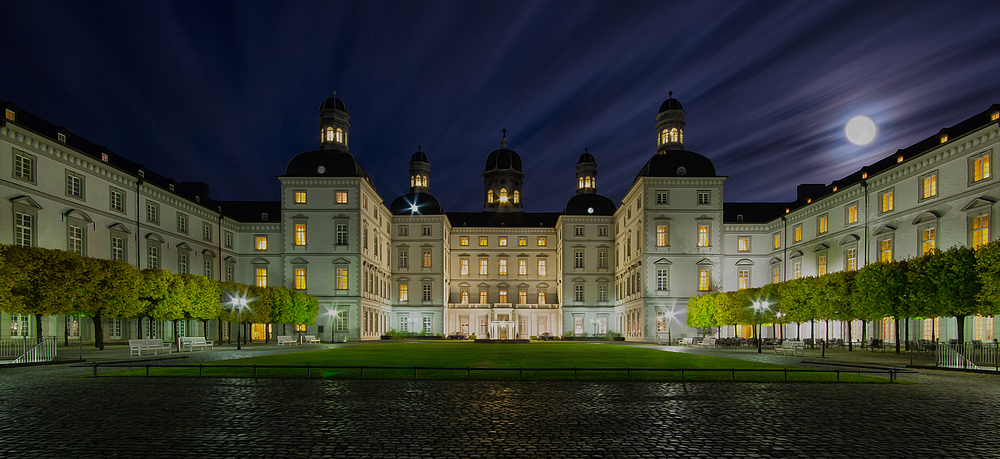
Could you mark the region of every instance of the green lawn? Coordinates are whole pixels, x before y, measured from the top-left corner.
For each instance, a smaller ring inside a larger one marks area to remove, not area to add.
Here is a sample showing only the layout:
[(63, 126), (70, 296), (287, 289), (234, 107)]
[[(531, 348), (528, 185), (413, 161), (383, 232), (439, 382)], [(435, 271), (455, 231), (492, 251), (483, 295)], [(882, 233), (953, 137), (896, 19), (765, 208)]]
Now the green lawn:
[[(603, 371), (585, 370), (598, 368), (665, 369), (782, 369), (786, 367), (717, 357), (669, 352), (654, 348), (595, 343), (534, 342), (530, 344), (479, 344), (468, 342), (409, 341), (405, 342), (380, 343), (326, 350), (281, 354), (209, 363), (215, 365), (361, 366), (374, 367), (395, 367), (391, 369), (365, 369), (363, 377), (367, 379), (414, 379), (414, 367), (452, 367), (461, 370), (417, 370), (417, 379), (530, 380), (618, 380), (677, 381), (681, 379), (681, 371)], [(150, 376), (199, 376), (199, 370), (206, 377), (253, 377), (253, 368), (202, 368), (192, 364), (192, 368), (151, 368)], [(360, 369), (312, 369), (308, 371), (311, 378), (342, 379), (356, 379), (362, 377)], [(256, 368), (257, 377), (280, 378), (305, 378), (306, 368)], [(785, 372), (737, 372), (734, 380), (751, 382), (784, 381)], [(733, 372), (697, 372), (685, 371), (683, 377), (687, 381), (731, 381), (734, 377)], [(833, 382), (837, 377), (832, 373), (787, 373), (788, 382)], [(841, 381), (858, 382), (886, 382), (887, 379), (841, 373)], [(102, 374), (106, 376), (125, 376), (146, 375), (145, 369)], [(520, 368), (570, 368), (565, 371), (521, 371)], [(466, 367), (500, 369), (505, 371), (466, 371)], [(574, 376), (574, 366), (579, 369)]]

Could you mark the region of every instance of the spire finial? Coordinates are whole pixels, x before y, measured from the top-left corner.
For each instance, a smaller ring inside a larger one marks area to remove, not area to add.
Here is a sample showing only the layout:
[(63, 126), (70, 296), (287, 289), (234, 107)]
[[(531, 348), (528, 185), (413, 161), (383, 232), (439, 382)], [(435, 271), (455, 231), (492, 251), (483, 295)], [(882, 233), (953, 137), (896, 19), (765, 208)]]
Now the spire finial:
[(589, 153), (589, 147), (585, 147), (585, 153)]
[(335, 98), (337, 91), (335, 90), (333, 90), (332, 93)]
[(506, 137), (506, 132), (507, 132), (506, 128), (503, 128), (502, 130), (503, 134), (502, 141), (501, 139), (501, 144), (502, 148), (507, 148), (507, 144), (508, 144)]
[(672, 91), (668, 91), (668, 97), (672, 98), (673, 91), (672, 93)]
[(418, 152), (422, 151), (422, 147), (420, 146), (418, 146)]

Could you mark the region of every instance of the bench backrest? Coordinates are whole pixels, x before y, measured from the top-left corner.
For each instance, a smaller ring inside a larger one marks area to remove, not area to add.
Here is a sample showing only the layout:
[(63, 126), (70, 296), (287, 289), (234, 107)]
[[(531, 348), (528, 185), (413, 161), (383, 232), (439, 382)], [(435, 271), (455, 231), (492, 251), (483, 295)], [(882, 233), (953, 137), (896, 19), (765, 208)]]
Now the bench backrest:
[(206, 339), (203, 337), (181, 337), (182, 344), (183, 343), (188, 343), (199, 344), (206, 343)]
[(305, 335), (302, 337), (306, 340), (316, 339), (315, 335)]
[(276, 339), (280, 341), (290, 341), (294, 339), (289, 335), (281, 335), (276, 337)]

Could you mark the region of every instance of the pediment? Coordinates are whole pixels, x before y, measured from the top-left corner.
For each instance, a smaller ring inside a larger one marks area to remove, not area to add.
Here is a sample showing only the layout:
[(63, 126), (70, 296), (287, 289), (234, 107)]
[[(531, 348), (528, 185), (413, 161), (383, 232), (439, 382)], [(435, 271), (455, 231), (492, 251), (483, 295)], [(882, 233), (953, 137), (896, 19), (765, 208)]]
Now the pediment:
[(186, 242), (182, 242), (178, 244), (177, 243), (176, 248), (180, 250), (185, 250), (190, 251), (193, 249)]
[(830, 248), (829, 247), (828, 245), (824, 243), (820, 243), (814, 248), (813, 252), (816, 253), (826, 251)]
[(996, 201), (995, 199), (983, 196), (975, 198), (965, 205), (961, 210), (963, 211), (967, 211), (983, 207), (988, 207), (993, 205)]
[(800, 250), (794, 250), (789, 254), (789, 258), (793, 259), (795, 258), (799, 258), (803, 256), (803, 252)]
[(290, 264), (295, 265), (303, 265), (308, 264), (308, 261), (300, 257), (290, 260)]
[(851, 234), (848, 235), (841, 239), (840, 244), (841, 245), (845, 245), (853, 243), (855, 243), (860, 239), (857, 235)]
[(131, 234), (131, 232), (126, 226), (121, 223), (115, 223), (113, 224), (108, 226), (109, 231), (114, 231), (123, 233), (127, 234)]
[(93, 223), (93, 219), (85, 212), (81, 210), (77, 209), (70, 209), (64, 213), (64, 217), (69, 218), (74, 218), (89, 222)]
[(754, 264), (753, 260), (747, 259), (742, 259), (736, 262), (737, 267), (738, 266), (753, 266)]
[(34, 208), (39, 210), (43, 209), (37, 202), (30, 197), (25, 195), (21, 195), (10, 199), (10, 202), (23, 205)]
[(262, 264), (266, 265), (270, 262), (266, 259), (258, 257), (258, 258), (253, 259), (250, 264)]
[(876, 235), (880, 235), (894, 232), (897, 229), (893, 227), (888, 225), (883, 225), (876, 230), (871, 234)]
[(696, 265), (703, 266), (713, 266), (714, 264), (712, 261), (706, 258), (703, 258), (696, 263)]
[(665, 258), (661, 258), (653, 262), (656, 265), (672, 265), (672, 262)]
[(206, 249), (201, 252), (204, 256), (208, 257), (212, 257), (212, 258), (216, 257), (216, 253), (212, 250), (210, 249)]
[(332, 264), (351, 264), (351, 261), (342, 257), (340, 257), (332, 261)]
[(912, 224), (915, 225), (938, 220), (941, 216), (941, 214), (935, 211), (927, 211), (920, 214), (913, 220)]
[(159, 243), (163, 243), (165, 242), (163, 238), (159, 235), (155, 233), (148, 233), (145, 237), (145, 239), (154, 241)]

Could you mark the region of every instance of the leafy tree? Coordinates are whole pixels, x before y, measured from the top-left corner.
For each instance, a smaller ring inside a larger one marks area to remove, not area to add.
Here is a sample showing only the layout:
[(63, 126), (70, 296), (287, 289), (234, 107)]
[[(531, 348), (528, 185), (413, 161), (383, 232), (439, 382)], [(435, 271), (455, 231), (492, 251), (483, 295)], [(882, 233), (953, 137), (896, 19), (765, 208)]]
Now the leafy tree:
[(939, 273), (938, 280), (939, 299), (943, 302), (947, 315), (953, 316), (957, 319), (958, 342), (965, 342), (965, 318), (972, 315), (990, 312), (990, 308), (983, 307), (978, 298), (983, 286), (976, 270), (976, 259), (974, 249), (967, 247), (953, 247), (941, 253), (943, 270)]
[(144, 318), (153, 319), (156, 312), (166, 307), (166, 303), (171, 295), (170, 289), (173, 284), (174, 275), (168, 271), (161, 269), (143, 269), (140, 274), (140, 280), (138, 296), (138, 307), (133, 311), (134, 315), (128, 318), (137, 320), (137, 336), (142, 336), (141, 329), (141, 323)]
[(104, 350), (102, 318), (107, 317), (126, 317), (134, 315), (139, 307), (138, 303), (140, 272), (124, 261), (114, 261), (92, 258), (83, 258), (84, 275), (88, 280), (86, 284), (80, 284), (82, 295), (77, 305), (75, 312), (89, 316), (93, 321), (95, 333), (95, 347)]
[(66, 315), (72, 312), (77, 292), (75, 287), (80, 279), (82, 258), (75, 254), (67, 251), (31, 247), (9, 246), (4, 251), (4, 267), (8, 277), (9, 294), (5, 295), (7, 303), (3, 305), (4, 310), (11, 314), (35, 315), (36, 335), (39, 342), (43, 339), (42, 317), (48, 315)]
[(718, 326), (716, 310), (716, 299), (720, 294), (709, 294), (690, 298), (688, 303), (687, 322), (688, 325), (695, 328), (712, 328)]
[(896, 354), (900, 353), (899, 318), (911, 318), (913, 310), (910, 292), (910, 286), (907, 271), (908, 264), (905, 260), (896, 262), (879, 262), (868, 265), (858, 271), (855, 277), (856, 289), (854, 293), (857, 317), (865, 322), (878, 320), (884, 317), (893, 317), (895, 324), (895, 330)]
[(219, 283), (205, 277), (191, 274), (180, 275), (184, 280), (186, 300), (186, 307), (183, 311), (183, 320), (197, 320), (201, 322), (207, 334), (207, 322), (218, 317), (220, 310), (219, 306), (220, 288)]
[(982, 246), (975, 250), (976, 263), (976, 267), (982, 288), (978, 296), (980, 303), (989, 311), (988, 314), (993, 315), (998, 314), (998, 308), (1000, 308), (1000, 240), (998, 240)]

